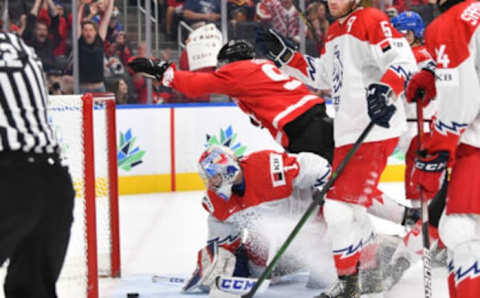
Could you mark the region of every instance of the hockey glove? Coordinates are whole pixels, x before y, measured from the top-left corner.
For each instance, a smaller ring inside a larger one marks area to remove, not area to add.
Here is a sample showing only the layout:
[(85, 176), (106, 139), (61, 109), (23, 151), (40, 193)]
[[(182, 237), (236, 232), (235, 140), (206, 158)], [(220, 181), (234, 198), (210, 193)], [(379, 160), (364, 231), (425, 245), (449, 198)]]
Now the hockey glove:
[(417, 94), (422, 93), (424, 94), (423, 99), (423, 106), (427, 106), (430, 101), (436, 97), (435, 76), (433, 70), (427, 68), (423, 68), (423, 69), (413, 75), (408, 82), (406, 92), (406, 97), (408, 102), (414, 102), (416, 98)]
[(287, 64), (294, 55), (294, 53), (297, 49), (297, 46), (294, 41), (283, 36), (274, 30), (272, 29), (266, 29), (262, 27), (258, 27), (256, 31), (256, 44), (262, 53), (267, 56), (267, 58), (271, 60), (279, 67), (285, 64)]
[(234, 270), (235, 270), (236, 258), (233, 253), (225, 248), (218, 246), (216, 241), (212, 241), (205, 247), (199, 250), (197, 257), (197, 267), (192, 276), (185, 284), (183, 287), (183, 292), (193, 292), (197, 290), (204, 292), (208, 291), (208, 289), (214, 285), (217, 276), (233, 276)]
[(393, 115), (397, 108), (392, 104), (392, 89), (387, 85), (379, 83), (373, 83), (368, 86), (367, 92), (367, 96), (368, 114), (372, 121), (373, 122), (378, 125), (389, 129), (389, 121)]
[(439, 190), (441, 186), (444, 179), (444, 175), (446, 174), (447, 164), (449, 160), (449, 153), (445, 151), (440, 151), (431, 156), (426, 156), (425, 152), (420, 153), (421, 157), (417, 157), (415, 161), (415, 168), (413, 169), (412, 182), (414, 185), (423, 189), (424, 200), (428, 200), (432, 199)]
[(132, 68), (135, 73), (138, 73), (145, 77), (161, 81), (166, 70), (170, 67), (171, 63), (167, 61), (161, 60), (158, 62), (153, 61), (152, 59), (142, 58), (136, 58), (131, 61), (127, 64)]

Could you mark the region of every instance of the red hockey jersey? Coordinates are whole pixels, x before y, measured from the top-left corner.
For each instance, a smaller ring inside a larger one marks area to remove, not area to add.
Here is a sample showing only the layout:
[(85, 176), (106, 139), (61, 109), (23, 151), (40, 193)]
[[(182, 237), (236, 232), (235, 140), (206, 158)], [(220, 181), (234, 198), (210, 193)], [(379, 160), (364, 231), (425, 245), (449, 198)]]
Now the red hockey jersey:
[(445, 150), (449, 151), (451, 157), (455, 157), (455, 151), (459, 142), (480, 148), (480, 83), (479, 79), (480, 63), (480, 32), (479, 28), (480, 20), (480, 3), (475, 1), (466, 1), (452, 7), (434, 20), (426, 30), (425, 39), (425, 44), (437, 65), (436, 75), (437, 97), (438, 112), (432, 137), (430, 141), (426, 146), (430, 152)]
[(313, 153), (307, 153), (291, 154), (265, 150), (253, 153), (242, 159), (240, 163), (243, 172), (245, 185), (245, 192), (243, 197), (233, 193), (228, 201), (222, 199), (212, 191), (208, 191), (202, 202), (202, 206), (210, 213), (208, 221), (208, 241), (216, 241), (227, 247), (238, 241), (244, 228), (252, 228), (267, 218), (275, 217), (285, 219), (300, 216), (306, 209), (311, 202), (314, 185), (321, 185), (327, 181), (331, 172), (330, 166), (326, 160)]
[(246, 187), (245, 194), (241, 197), (234, 193), (227, 202), (210, 190), (208, 191), (208, 195), (202, 203), (204, 208), (220, 221), (224, 221), (234, 214), (245, 209), (256, 206), (262, 203), (287, 198), (292, 194), (293, 188), (293, 179), (299, 174), (299, 166), (295, 157), (286, 153), (280, 153), (273, 151), (266, 150), (257, 152), (250, 155), (240, 161), (241, 166)]
[(225, 94), (232, 97), (241, 109), (253, 119), (269, 130), (274, 139), (285, 148), (288, 148), (289, 141), (283, 129), (284, 125), (290, 122), (315, 105), (325, 101), (314, 95), (299, 81), (281, 72), (271, 61), (255, 59), (238, 61), (224, 65), (212, 73), (196, 73), (184, 71), (175, 71), (172, 67), (167, 71), (163, 83), (171, 86), (189, 97), (197, 97), (212, 93)]

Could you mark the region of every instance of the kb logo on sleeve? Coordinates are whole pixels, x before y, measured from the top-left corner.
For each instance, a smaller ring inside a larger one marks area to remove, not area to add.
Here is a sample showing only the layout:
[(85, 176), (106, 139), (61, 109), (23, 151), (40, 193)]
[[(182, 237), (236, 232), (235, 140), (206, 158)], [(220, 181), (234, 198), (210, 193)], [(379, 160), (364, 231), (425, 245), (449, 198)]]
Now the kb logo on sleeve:
[(273, 187), (276, 187), (286, 185), (285, 175), (284, 171), (283, 162), (282, 156), (279, 154), (271, 153), (270, 156), (270, 161), (271, 175)]

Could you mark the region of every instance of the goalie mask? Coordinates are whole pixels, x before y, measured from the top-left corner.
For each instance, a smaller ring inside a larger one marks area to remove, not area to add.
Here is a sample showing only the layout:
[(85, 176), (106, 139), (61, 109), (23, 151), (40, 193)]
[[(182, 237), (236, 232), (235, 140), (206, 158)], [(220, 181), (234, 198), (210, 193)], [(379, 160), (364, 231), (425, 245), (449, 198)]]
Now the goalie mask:
[(235, 155), (231, 149), (227, 147), (218, 145), (211, 145), (203, 152), (199, 160), (199, 172), (207, 188), (213, 191), (224, 200), (228, 201), (232, 193), (232, 187), (235, 181), (241, 174), (241, 168)]

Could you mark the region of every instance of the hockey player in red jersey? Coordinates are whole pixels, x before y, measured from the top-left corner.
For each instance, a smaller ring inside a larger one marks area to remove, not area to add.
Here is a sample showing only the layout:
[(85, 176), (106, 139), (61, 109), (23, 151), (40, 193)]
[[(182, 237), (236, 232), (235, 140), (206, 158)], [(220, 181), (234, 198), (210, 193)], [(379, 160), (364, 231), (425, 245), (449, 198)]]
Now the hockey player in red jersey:
[(423, 69), (414, 75), (408, 84), (407, 99), (412, 101), (420, 88), (425, 94), (424, 99), (429, 100), (436, 96), (438, 109), (437, 118), (429, 139), (423, 144), (424, 152), (417, 158), (412, 181), (422, 189), (428, 198), (439, 189), (446, 168), (451, 166), (451, 171), (445, 212), (440, 220), (439, 229), (440, 236), (449, 251), (449, 281), (450, 298), (469, 298), (478, 297), (480, 290), (480, 128), (480, 101), (478, 95), (480, 91), (479, 65), (480, 57), (480, 3), (476, 1), (441, 0), (437, 2), (442, 13), (428, 26), (425, 36), (425, 45), (438, 66), (435, 70)]
[(324, 209), (324, 213), (332, 240), (334, 258), (340, 281), (319, 296), (324, 298), (359, 297), (358, 274), (360, 251), (366, 248), (373, 232), (373, 227), (365, 211), (376, 200), (382, 200), (382, 193), (377, 187), (380, 176), (385, 167), (388, 157), (393, 151), (398, 142), (398, 138), (406, 128), (404, 108), (401, 100), (395, 100), (403, 93), (408, 74), (417, 70), (415, 59), (406, 40), (397, 30), (392, 27), (387, 16), (379, 10), (372, 8), (363, 8), (357, 0), (329, 0), (328, 4), (331, 14), (338, 19), (328, 29), (326, 41), (319, 58), (304, 56), (290, 47), (281, 36), (272, 30), (259, 31), (257, 42), (267, 55), (288, 73), (300, 79), (306, 84), (319, 89), (330, 89), (335, 107), (334, 128), (335, 148), (334, 152), (333, 169), (338, 166), (368, 123), (372, 121), (377, 124), (360, 147), (328, 193)]
[[(264, 268), (268, 254), (265, 249), (272, 251), (276, 250), (311, 202), (314, 189), (319, 188), (329, 179), (331, 171), (329, 163), (318, 155), (310, 153), (289, 154), (267, 150), (255, 152), (240, 159), (227, 147), (216, 145), (210, 145), (199, 158), (199, 171), (207, 187), (207, 192), (202, 202), (203, 207), (209, 212), (207, 246), (199, 251), (197, 268), (192, 277), (184, 286), (184, 291), (190, 292), (200, 287), (211, 288), (216, 276), (258, 276)], [(337, 278), (325, 231), (326, 226), (321, 216), (310, 219), (299, 237), (308, 237), (309, 248), (298, 245), (298, 238), (288, 252), (295, 252), (293, 257), (302, 259), (297, 261), (304, 264), (325, 286)], [(243, 229), (248, 229), (248, 240), (242, 244)], [(321, 267), (309, 267), (308, 263), (322, 264)], [(292, 259), (290, 255), (281, 259)], [(250, 272), (258, 268), (260, 272)], [(273, 243), (276, 239), (280, 243)]]
[(163, 85), (171, 87), (192, 98), (212, 93), (225, 94), (231, 96), (241, 110), (247, 114), (256, 125), (267, 128), (275, 140), (289, 152), (313, 152), (331, 161), (333, 148), (333, 133), (332, 120), (327, 115), (323, 99), (313, 94), (299, 81), (281, 72), (271, 61), (263, 59), (255, 59), (255, 50), (247, 41), (239, 40), (232, 40), (223, 46), (218, 55), (218, 62), (220, 66), (214, 73), (201, 73), (175, 70), (175, 65), (165, 61), (155, 62), (149, 59), (138, 58), (129, 63), (134, 71), (162, 81)]

